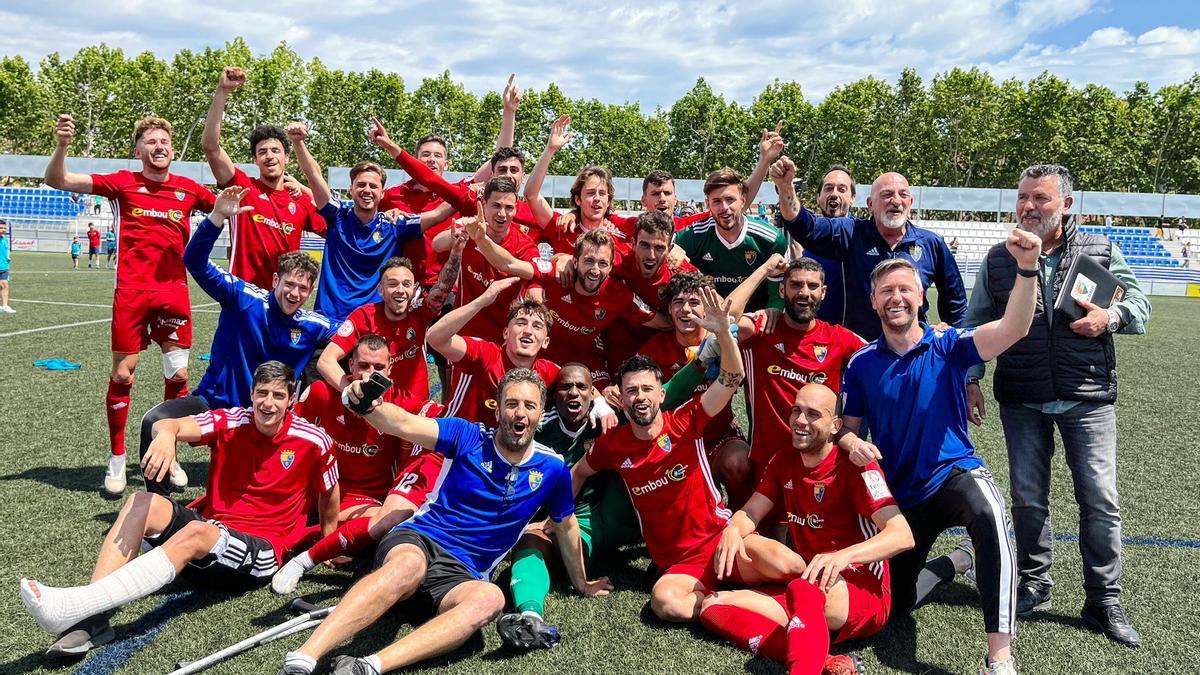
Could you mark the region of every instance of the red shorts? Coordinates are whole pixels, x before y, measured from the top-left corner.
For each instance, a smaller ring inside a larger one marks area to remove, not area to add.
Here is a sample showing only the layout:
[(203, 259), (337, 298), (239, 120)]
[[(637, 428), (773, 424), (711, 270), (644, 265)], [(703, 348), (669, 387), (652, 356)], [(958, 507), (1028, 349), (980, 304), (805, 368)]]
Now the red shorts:
[[(849, 640), (865, 638), (875, 635), (884, 627), (890, 612), (891, 596), (889, 585), (875, 576), (866, 565), (844, 569), (841, 575), (846, 582), (848, 594), (848, 615), (846, 621), (833, 637), (833, 642), (837, 643)], [(786, 586), (771, 585), (754, 589), (768, 594), (787, 611)]]
[(111, 347), (112, 352), (122, 354), (136, 354), (146, 349), (152, 341), (158, 344), (172, 343), (188, 349), (192, 344), (192, 321), (190, 301), (187, 287), (151, 290), (117, 289), (113, 297)]
[(415, 459), (399, 472), (396, 483), (389, 493), (401, 496), (419, 508), (423, 505), (437, 484), (444, 461), (443, 455), (436, 452), (426, 452)]
[[(721, 589), (722, 581), (717, 578), (715, 568), (714, 556), (721, 539), (720, 532), (708, 542), (687, 555), (682, 559), (665, 567), (662, 572), (663, 576), (673, 574), (689, 576), (697, 580), (703, 587), (706, 594), (712, 594)], [(740, 578), (735, 567), (732, 581), (740, 583)]]
[(341, 495), (340, 500), (340, 510), (344, 511), (364, 506), (371, 506), (378, 507), (383, 505), (380, 499), (375, 496), (349, 491)]

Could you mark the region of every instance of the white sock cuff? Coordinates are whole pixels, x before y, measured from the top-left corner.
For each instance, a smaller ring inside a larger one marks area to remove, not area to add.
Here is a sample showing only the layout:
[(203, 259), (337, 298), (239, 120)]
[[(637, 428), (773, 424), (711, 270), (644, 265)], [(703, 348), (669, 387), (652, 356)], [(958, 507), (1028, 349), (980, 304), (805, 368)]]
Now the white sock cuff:
[(373, 669), (375, 673), (380, 674), (383, 672), (381, 660), (377, 655), (372, 654), (372, 655), (366, 657), (362, 657), (361, 660), (362, 661)]

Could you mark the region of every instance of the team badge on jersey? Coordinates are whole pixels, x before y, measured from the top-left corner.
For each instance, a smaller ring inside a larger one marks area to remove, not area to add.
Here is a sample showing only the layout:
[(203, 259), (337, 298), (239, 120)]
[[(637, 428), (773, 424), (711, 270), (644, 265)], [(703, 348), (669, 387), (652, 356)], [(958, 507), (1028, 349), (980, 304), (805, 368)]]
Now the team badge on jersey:
[(744, 258), (747, 265), (754, 265), (758, 257), (758, 253), (754, 251), (744, 251)]
[(406, 339), (411, 341), (415, 338), (416, 332), (414, 328), (411, 327), (406, 330)]
[(920, 261), (923, 256), (923, 249), (918, 245), (914, 245), (909, 248), (908, 253), (912, 257), (914, 261)]
[(303, 331), (299, 328), (295, 328), (290, 330), (290, 337), (292, 345), (298, 345), (303, 335)]
[(531, 491), (535, 491), (539, 488), (543, 481), (544, 474), (537, 470), (531, 470), (528, 475), (528, 483)]
[(595, 316), (596, 320), (603, 320), (607, 313), (605, 309), (597, 307), (594, 311)]
[(377, 243), (382, 241), (383, 235), (378, 229), (372, 233), (372, 237), (373, 241)]
[(814, 498), (817, 502), (821, 502), (826, 492), (826, 486), (823, 482), (819, 482), (814, 485), (813, 490), (813, 494)]
[(289, 202), (288, 207), (289, 213), (293, 215), (296, 213), (296, 207), (294, 202)]
[(174, 194), (178, 201), (182, 201), (186, 198), (186, 193), (182, 190), (175, 190)]
[(675, 482), (683, 481), (686, 476), (686, 465), (681, 464), (677, 464), (667, 472), (667, 478)]
[(293, 464), (295, 459), (295, 451), (285, 450), (280, 452), (280, 460), (281, 464), (285, 470), (290, 468)]
[(828, 354), (828, 345), (815, 345), (814, 348), (814, 356), (818, 362), (823, 362)]
[(670, 453), (672, 446), (671, 440), (669, 436), (664, 434), (659, 437), (656, 442), (657, 446), (665, 452)]
[(342, 337), (347, 337), (351, 335), (354, 331), (354, 326), (352, 322), (347, 320), (340, 325), (338, 329), (337, 334)]

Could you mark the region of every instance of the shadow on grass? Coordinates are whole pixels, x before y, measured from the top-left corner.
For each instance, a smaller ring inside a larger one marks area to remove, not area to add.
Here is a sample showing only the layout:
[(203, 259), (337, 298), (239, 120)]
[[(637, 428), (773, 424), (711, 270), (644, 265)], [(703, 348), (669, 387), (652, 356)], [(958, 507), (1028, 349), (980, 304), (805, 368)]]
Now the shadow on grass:
[[(49, 466), (34, 467), (18, 473), (0, 476), (0, 481), (19, 481), (26, 480), (41, 483), (57, 489), (73, 492), (98, 494), (111, 501), (121, 500), (122, 496), (111, 496), (104, 492), (101, 486), (102, 481), (103, 467), (97, 466), (66, 468)], [(202, 485), (206, 479), (208, 466), (206, 462), (184, 462), (182, 465), (194, 485)], [(141, 489), (142, 485), (139, 471), (135, 465), (131, 465), (128, 474), (130, 487)], [(134, 462), (132, 455), (128, 462)], [(126, 495), (131, 492), (127, 488)]]

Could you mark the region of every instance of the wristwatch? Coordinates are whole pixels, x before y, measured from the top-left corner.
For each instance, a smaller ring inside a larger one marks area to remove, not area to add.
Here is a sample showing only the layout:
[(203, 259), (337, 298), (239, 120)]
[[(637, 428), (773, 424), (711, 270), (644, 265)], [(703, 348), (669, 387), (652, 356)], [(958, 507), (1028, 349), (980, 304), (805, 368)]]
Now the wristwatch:
[(1120, 329), (1121, 319), (1120, 312), (1115, 308), (1108, 308), (1107, 311), (1109, 322), (1106, 330), (1110, 333), (1115, 333)]

